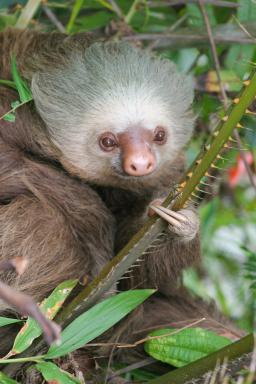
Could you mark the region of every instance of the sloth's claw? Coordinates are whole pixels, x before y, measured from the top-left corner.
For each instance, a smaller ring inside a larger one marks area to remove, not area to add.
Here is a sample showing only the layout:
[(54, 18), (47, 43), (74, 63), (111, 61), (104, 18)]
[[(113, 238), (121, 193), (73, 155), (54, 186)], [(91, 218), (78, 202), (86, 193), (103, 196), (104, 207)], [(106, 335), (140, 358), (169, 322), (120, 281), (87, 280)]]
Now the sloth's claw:
[[(168, 217), (172, 217), (172, 218), (176, 219), (177, 222), (187, 222), (188, 219), (182, 214), (178, 212), (174, 211), (171, 210), (162, 206), (155, 206), (151, 205), (150, 207), (157, 213), (157, 209), (159, 213), (160, 210), (161, 212), (161, 214), (159, 214), (160, 217), (162, 213), (163, 214), (166, 216), (162, 216), (164, 218), (165, 217), (168, 222)], [(172, 224), (171, 221), (170, 223)]]
[(159, 216), (163, 219), (169, 223), (168, 228), (170, 231), (186, 241), (192, 240), (196, 235), (199, 229), (199, 220), (196, 214), (193, 210), (189, 209), (183, 209), (177, 212), (171, 210), (162, 206), (158, 205), (152, 205), (151, 203), (150, 208), (152, 210)]
[[(173, 215), (175, 212), (161, 206), (155, 207), (157, 206), (150, 205), (150, 208), (162, 218), (170, 224), (178, 227), (181, 225), (179, 220), (176, 215)], [(181, 216), (180, 214), (179, 216)]]

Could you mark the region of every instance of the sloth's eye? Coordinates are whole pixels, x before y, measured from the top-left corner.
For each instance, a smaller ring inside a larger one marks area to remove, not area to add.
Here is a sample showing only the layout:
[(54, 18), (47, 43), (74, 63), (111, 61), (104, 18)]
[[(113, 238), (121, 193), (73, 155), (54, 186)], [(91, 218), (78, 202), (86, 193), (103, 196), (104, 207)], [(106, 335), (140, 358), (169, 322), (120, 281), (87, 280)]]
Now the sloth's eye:
[(160, 145), (164, 144), (166, 141), (166, 134), (165, 129), (161, 127), (157, 127), (154, 134), (154, 142)]
[(102, 150), (103, 149), (105, 151), (111, 151), (118, 145), (116, 137), (110, 132), (108, 132), (101, 135), (99, 140), (99, 144)]

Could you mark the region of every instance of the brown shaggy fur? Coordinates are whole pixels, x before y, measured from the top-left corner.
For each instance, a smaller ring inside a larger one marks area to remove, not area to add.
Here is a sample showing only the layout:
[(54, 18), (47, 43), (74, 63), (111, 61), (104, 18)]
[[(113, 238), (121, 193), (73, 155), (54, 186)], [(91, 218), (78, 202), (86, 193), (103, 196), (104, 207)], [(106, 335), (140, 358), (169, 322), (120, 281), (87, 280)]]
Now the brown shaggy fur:
[[(35, 107), (31, 103), (18, 109), (15, 124), (0, 120), (0, 260), (10, 259), (18, 255), (29, 258), (29, 265), (24, 274), (16, 280), (12, 273), (0, 277), (15, 287), (32, 295), (38, 301), (45, 297), (59, 282), (72, 277), (79, 277), (86, 274), (92, 279), (103, 266), (130, 238), (140, 227), (146, 219), (148, 205), (154, 198), (165, 195), (171, 183), (175, 185), (183, 171), (184, 165), (182, 153), (155, 181), (154, 187), (149, 185), (133, 191), (111, 187), (96, 186), (81, 178), (62, 156), (52, 142), (46, 127), (36, 112)], [(133, 271), (134, 279), (128, 280), (128, 286), (158, 288), (158, 294), (143, 306), (136, 317), (130, 321), (131, 325), (129, 333), (125, 322), (119, 326), (120, 341), (132, 341), (144, 335), (146, 331), (133, 334), (134, 329), (146, 329), (181, 321), (186, 322), (206, 316), (212, 328), (226, 330), (213, 319), (218, 320), (222, 317), (201, 301), (192, 299), (180, 287), (180, 277), (183, 269), (199, 261), (200, 256), (198, 235), (191, 243), (180, 242), (170, 235), (166, 235), (159, 246), (149, 253), (139, 267)], [(11, 79), (10, 68), (10, 54), (15, 53), (20, 73), (29, 81), (33, 73), (49, 65), (60, 66), (66, 56), (89, 45), (93, 39), (85, 33), (70, 38), (62, 34), (47, 34), (25, 31), (8, 30), (0, 34), (0, 78)], [(9, 110), (11, 102), (17, 99), (17, 93), (1, 85), (0, 90), (0, 116)]]

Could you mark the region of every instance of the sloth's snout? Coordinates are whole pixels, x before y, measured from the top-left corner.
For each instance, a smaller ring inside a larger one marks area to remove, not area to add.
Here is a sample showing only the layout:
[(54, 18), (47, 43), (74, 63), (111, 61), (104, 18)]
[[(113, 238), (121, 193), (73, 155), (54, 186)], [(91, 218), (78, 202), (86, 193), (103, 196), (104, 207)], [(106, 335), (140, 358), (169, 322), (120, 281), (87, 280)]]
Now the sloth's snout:
[(143, 176), (147, 175), (151, 173), (155, 170), (156, 166), (156, 164), (154, 156), (148, 151), (149, 152), (145, 155), (147, 156), (140, 154), (134, 154), (126, 158), (123, 165), (123, 168), (126, 174), (133, 176)]

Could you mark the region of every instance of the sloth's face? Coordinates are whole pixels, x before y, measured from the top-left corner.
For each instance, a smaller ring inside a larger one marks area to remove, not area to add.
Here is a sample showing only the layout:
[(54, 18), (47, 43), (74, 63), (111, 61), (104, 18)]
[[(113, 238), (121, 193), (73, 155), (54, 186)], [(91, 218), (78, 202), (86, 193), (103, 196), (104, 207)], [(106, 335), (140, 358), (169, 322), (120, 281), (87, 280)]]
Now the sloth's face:
[[(176, 117), (165, 105), (161, 100), (150, 97), (138, 98), (124, 97), (104, 104), (101, 109), (88, 111), (84, 116), (81, 123), (62, 131), (61, 137), (53, 136), (52, 139), (63, 154), (62, 164), (69, 170), (71, 170), (87, 181), (101, 185), (118, 186), (125, 188), (135, 185), (136, 187), (153, 184), (158, 175), (163, 173), (164, 167), (168, 167), (175, 159), (186, 142), (185, 137), (192, 131), (193, 121), (185, 111), (186, 118), (178, 120), (178, 113)], [(182, 128), (183, 121), (187, 122)], [(187, 129), (188, 121), (190, 121), (190, 125)]]
[(71, 57), (62, 68), (52, 68), (45, 72), (35, 74), (32, 80), (32, 91), (38, 112), (46, 124), (51, 139), (61, 152), (61, 162), (69, 170), (88, 181), (103, 185), (127, 186), (127, 181), (142, 185), (151, 181), (171, 163), (190, 138), (193, 128), (193, 118), (189, 111), (193, 97), (191, 82), (186, 76), (177, 73), (173, 64), (166, 60), (158, 59), (144, 51), (138, 50), (126, 44), (112, 44), (96, 43)]
[(176, 143), (174, 135), (170, 127), (162, 125), (157, 125), (153, 128), (141, 125), (130, 125), (124, 130), (115, 130), (110, 128), (101, 132), (91, 131), (91, 135), (85, 135), (85, 140), (81, 134), (81, 140), (74, 145), (70, 140), (68, 150), (59, 147), (64, 154), (62, 161), (64, 167), (88, 181), (100, 185), (117, 186), (124, 188), (136, 186), (153, 185), (154, 181), (163, 170), (166, 167), (175, 160), (180, 148)]
[[(72, 136), (67, 132), (69, 139), (62, 137), (61, 145), (66, 144), (64, 149), (56, 139), (55, 144), (59, 146), (66, 158), (84, 179), (98, 184), (117, 185), (119, 182), (121, 186), (128, 182), (142, 184), (155, 177), (167, 163), (173, 162), (181, 148), (177, 141), (172, 122), (168, 115), (163, 113), (163, 107), (152, 101), (151, 105), (147, 104), (141, 100), (138, 105), (132, 107), (130, 103), (116, 103), (113, 107), (109, 105), (98, 114), (87, 115), (77, 134)], [(136, 110), (136, 114), (131, 112)]]

